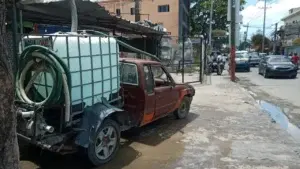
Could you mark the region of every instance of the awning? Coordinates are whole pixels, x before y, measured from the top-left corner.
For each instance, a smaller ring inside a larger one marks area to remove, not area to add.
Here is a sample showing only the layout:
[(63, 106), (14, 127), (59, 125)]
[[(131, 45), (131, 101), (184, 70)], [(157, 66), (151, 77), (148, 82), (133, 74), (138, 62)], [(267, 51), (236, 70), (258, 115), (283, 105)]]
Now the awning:
[[(132, 23), (129, 21), (113, 16), (96, 2), (87, 1), (83, 0), (76, 0), (77, 9), (78, 13), (78, 23), (80, 28), (87, 28), (94, 27), (94, 29), (104, 29), (102, 28), (108, 29), (112, 31), (121, 32), (127, 34), (136, 34), (150, 36), (160, 36), (165, 34), (164, 32), (155, 30), (151, 28)], [(23, 10), (23, 20), (35, 23), (45, 24), (62, 25), (71, 25), (71, 13), (68, 1), (53, 0), (26, 0), (17, 4), (17, 8)], [(30, 3), (33, 2), (44, 2), (42, 1), (50, 2), (48, 3)]]

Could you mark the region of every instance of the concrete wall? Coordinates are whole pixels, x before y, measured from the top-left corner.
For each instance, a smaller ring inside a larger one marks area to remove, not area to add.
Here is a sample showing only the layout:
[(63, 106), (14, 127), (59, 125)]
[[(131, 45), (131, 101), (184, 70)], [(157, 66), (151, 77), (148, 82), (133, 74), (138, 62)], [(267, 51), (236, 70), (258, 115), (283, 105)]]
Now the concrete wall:
[(284, 26), (283, 27), (285, 35), (283, 39), (284, 39), (282, 43), (283, 43), (283, 46), (292, 46), (292, 44), (293, 40), (294, 40), (300, 36), (300, 8), (294, 8), (289, 11), (289, 15), (281, 20), (285, 21), (284, 22)]
[(285, 24), (293, 24), (293, 21), (295, 23), (296, 22), (300, 22), (300, 13), (298, 14), (293, 16), (289, 18), (288, 18), (285, 20), (284, 21)]
[[(181, 32), (182, 26), (188, 25), (188, 16), (189, 4), (189, 0), (141, 0), (141, 20), (150, 20), (155, 23), (161, 23), (167, 30), (167, 31), (171, 33), (171, 36), (178, 36)], [(100, 4), (105, 7), (111, 14), (116, 14), (116, 9), (120, 9), (122, 18), (132, 21), (135, 21), (135, 15), (131, 15), (131, 8), (134, 8), (135, 4), (134, 4), (133, 0), (105, 0), (107, 1)], [(158, 12), (158, 5), (169, 5), (169, 12)], [(181, 7), (179, 3), (185, 4), (186, 10)], [(181, 13), (184, 17), (179, 17)], [(184, 29), (188, 30), (188, 27)]]

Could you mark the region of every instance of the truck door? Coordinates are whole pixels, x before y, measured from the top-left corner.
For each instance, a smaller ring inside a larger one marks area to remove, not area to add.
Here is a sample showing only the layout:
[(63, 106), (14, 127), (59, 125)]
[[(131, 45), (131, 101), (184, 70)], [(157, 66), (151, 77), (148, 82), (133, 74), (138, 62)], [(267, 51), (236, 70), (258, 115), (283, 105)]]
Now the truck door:
[(178, 91), (175, 90), (174, 85), (174, 84), (169, 76), (169, 74), (165, 71), (161, 65), (151, 65), (151, 68), (155, 84), (154, 90), (155, 96), (155, 117), (163, 116), (164, 115), (170, 112), (175, 105), (178, 99), (179, 99), (179, 95)]
[(146, 65), (143, 66), (144, 77), (143, 75), (144, 83), (144, 88), (145, 98), (144, 113), (141, 125), (144, 125), (153, 121), (155, 112), (155, 97), (154, 88), (155, 86), (153, 77), (151, 71), (150, 66)]

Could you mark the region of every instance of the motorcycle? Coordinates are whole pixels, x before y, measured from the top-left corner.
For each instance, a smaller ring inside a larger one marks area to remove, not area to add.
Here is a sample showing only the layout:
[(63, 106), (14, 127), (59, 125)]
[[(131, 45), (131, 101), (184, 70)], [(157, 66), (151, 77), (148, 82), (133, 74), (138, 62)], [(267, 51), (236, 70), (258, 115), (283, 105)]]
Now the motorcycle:
[(222, 73), (224, 69), (224, 61), (217, 59), (215, 60), (211, 61), (213, 62), (208, 63), (208, 70), (209, 68), (208, 72), (211, 73), (212, 73), (216, 72), (218, 76), (219, 75), (222, 75)]

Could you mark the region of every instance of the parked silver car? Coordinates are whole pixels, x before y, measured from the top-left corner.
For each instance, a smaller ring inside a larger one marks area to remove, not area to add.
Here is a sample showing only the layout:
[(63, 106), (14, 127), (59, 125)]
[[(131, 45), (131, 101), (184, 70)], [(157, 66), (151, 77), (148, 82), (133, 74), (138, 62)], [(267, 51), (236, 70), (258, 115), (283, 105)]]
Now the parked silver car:
[(249, 53), (250, 58), (249, 62), (251, 66), (255, 66), (259, 65), (260, 59), (260, 58), (257, 52), (251, 52), (253, 53)]

